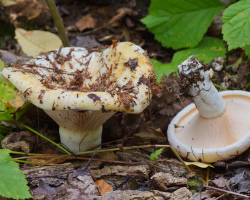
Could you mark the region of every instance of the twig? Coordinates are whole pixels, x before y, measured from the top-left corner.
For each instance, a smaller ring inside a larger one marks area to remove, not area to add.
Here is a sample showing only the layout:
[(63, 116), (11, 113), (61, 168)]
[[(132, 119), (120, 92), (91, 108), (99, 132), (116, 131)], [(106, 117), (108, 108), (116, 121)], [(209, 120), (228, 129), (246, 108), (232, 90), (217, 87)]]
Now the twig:
[(66, 33), (63, 23), (60, 16), (59, 12), (56, 7), (54, 0), (46, 0), (47, 4), (49, 8), (55, 24), (58, 30), (59, 35), (62, 41), (64, 47), (70, 47), (70, 45), (67, 34)]
[(221, 195), (214, 200), (218, 200), (223, 197), (229, 194), (227, 193), (225, 193)]
[(250, 198), (250, 196), (245, 195), (230, 191), (218, 188), (217, 188), (210, 186), (204, 185), (205, 188), (217, 190), (223, 192), (232, 194), (246, 198)]
[[(139, 146), (123, 147), (122, 149), (125, 150), (139, 149), (148, 148), (170, 148), (173, 152), (177, 158), (185, 167), (189, 172), (193, 172), (192, 171), (185, 163), (182, 159), (173, 148), (169, 145), (147, 145), (143, 146)], [(120, 151), (121, 149), (119, 148), (115, 148), (113, 149), (105, 149), (94, 151), (88, 151), (76, 153), (74, 154), (77, 155), (92, 154), (96, 152), (97, 153), (105, 152), (116, 151)], [(45, 165), (54, 161), (58, 159), (69, 157), (71, 155), (63, 155), (56, 158), (54, 158), (44, 163), (43, 165)]]

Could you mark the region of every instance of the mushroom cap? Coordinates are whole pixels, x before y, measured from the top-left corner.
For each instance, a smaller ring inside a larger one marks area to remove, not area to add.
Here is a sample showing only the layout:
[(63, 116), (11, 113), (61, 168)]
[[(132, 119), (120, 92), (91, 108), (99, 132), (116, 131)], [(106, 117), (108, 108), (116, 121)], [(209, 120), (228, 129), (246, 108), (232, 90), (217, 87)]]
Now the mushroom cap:
[(47, 110), (67, 110), (71, 109), (78, 110), (109, 110), (126, 112), (131, 113), (140, 113), (149, 103), (151, 98), (150, 85), (150, 81), (154, 75), (154, 71), (153, 66), (146, 53), (141, 47), (129, 42), (122, 42), (120, 43), (114, 43), (103, 51), (76, 47), (62, 48), (47, 53), (29, 61), (24, 65), (14, 65), (6, 67), (2, 70), (2, 74), (20, 90), (28, 100), (38, 107)]
[(227, 106), (225, 112), (220, 116), (213, 118), (203, 118), (199, 113), (194, 103), (192, 103), (177, 114), (173, 119), (169, 125), (167, 133), (168, 133), (168, 139), (170, 144), (181, 156), (190, 160), (197, 161), (207, 162), (207, 163), (230, 159), (231, 158), (242, 153), (250, 147), (250, 120), (249, 116), (250, 112), (250, 93), (243, 91), (224, 91), (219, 93), (226, 102)]

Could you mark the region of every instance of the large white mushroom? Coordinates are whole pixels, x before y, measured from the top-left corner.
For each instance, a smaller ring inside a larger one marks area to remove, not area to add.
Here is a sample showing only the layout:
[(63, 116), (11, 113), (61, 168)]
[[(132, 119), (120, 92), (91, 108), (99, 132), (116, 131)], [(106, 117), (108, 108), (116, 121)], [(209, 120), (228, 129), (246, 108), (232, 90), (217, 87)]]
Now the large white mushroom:
[(131, 113), (139, 113), (143, 111), (149, 103), (151, 98), (150, 86), (150, 82), (154, 74), (154, 69), (146, 53), (141, 47), (129, 42), (114, 43), (103, 51), (83, 48), (62, 48), (47, 53), (29, 61), (24, 65), (13, 65), (6, 67), (2, 70), (2, 75), (16, 86), (30, 102), (44, 110), (59, 126), (59, 130), (61, 142), (74, 152), (83, 151), (101, 143), (102, 125), (108, 119), (117, 111)]
[(202, 64), (193, 56), (192, 56), (178, 66), (178, 69), (181, 79), (189, 85), (189, 93), (193, 98), (194, 103), (190, 104), (175, 116), (169, 125), (167, 133), (170, 145), (183, 157), (195, 161), (200, 161), (209, 163), (232, 158), (235, 156), (240, 154), (250, 147), (250, 93), (243, 91), (228, 91), (218, 92), (210, 80), (213, 74), (213, 71)]

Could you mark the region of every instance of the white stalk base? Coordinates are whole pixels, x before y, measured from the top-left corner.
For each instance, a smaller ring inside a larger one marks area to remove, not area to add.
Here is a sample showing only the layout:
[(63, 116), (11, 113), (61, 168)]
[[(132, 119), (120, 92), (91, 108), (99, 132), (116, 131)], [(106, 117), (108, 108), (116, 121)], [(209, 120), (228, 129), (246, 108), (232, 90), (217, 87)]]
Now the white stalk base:
[(64, 145), (68, 148), (73, 152), (81, 152), (86, 150), (94, 146), (101, 144), (102, 130), (102, 125), (97, 128), (93, 130), (75, 131), (66, 129), (61, 126), (59, 127), (59, 131), (61, 142)]

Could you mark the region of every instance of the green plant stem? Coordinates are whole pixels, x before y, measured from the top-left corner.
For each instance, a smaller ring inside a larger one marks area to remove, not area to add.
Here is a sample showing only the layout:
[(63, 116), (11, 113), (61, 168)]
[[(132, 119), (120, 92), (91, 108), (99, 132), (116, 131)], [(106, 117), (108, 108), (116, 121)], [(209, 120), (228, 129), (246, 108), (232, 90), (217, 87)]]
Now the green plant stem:
[[(185, 167), (189, 172), (193, 172), (192, 171), (186, 164), (174, 149), (169, 145), (146, 145), (144, 146), (140, 146), (124, 147), (122, 149), (125, 150), (139, 149), (148, 148), (170, 148), (173, 152), (177, 158)], [(116, 151), (120, 151), (121, 149), (119, 148), (115, 148), (113, 149), (106, 149), (94, 151), (90, 151), (75, 153), (75, 155), (80, 155), (89, 154), (105, 152)], [(45, 165), (54, 161), (58, 159), (69, 157), (71, 155), (64, 155), (56, 158), (54, 158), (44, 163), (43, 165)]]
[(214, 83), (214, 86), (225, 91), (227, 90), (227, 89), (219, 85)]
[(65, 152), (69, 155), (71, 155), (71, 153), (65, 149), (64, 148), (53, 141), (41, 134), (28, 126), (20, 122), (18, 122), (16, 121), (15, 123), (22, 126), (27, 129), (43, 138), (44, 139), (50, 142)]
[(26, 155), (29, 156), (34, 156), (39, 155), (41, 154), (32, 153), (18, 152), (14, 151), (10, 151), (11, 154)]
[(38, 165), (41, 166), (41, 164), (39, 163), (32, 162), (20, 160), (16, 159), (12, 159), (13, 161), (18, 162), (30, 164), (34, 165)]
[(56, 5), (54, 1), (55, 0), (46, 0), (46, 1), (55, 24), (58, 30), (59, 35), (62, 41), (64, 47), (70, 47), (70, 45), (67, 34), (64, 27), (63, 23), (58, 10), (56, 7)]

